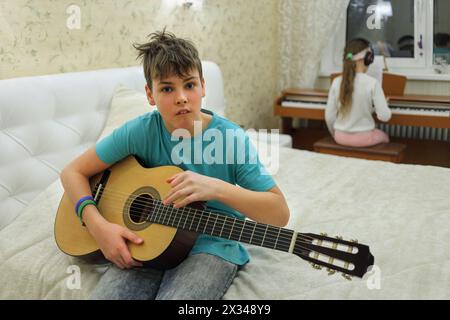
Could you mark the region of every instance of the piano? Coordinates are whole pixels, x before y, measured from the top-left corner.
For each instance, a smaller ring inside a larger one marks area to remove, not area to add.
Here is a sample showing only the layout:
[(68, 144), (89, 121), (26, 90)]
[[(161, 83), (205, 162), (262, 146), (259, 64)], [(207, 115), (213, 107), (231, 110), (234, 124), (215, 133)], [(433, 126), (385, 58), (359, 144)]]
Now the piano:
[[(392, 112), (392, 119), (386, 124), (393, 125), (420, 127), (442, 129), (450, 129), (450, 96), (412, 95), (405, 95), (401, 96), (388, 96), (388, 104)], [(282, 95), (276, 99), (274, 106), (274, 114), (282, 117), (283, 121), (282, 133), (289, 133), (292, 129), (292, 119), (295, 118), (315, 120), (324, 120), (325, 111), (328, 95), (328, 91), (309, 89), (289, 89), (282, 92)], [(378, 123), (380, 122), (375, 118)]]

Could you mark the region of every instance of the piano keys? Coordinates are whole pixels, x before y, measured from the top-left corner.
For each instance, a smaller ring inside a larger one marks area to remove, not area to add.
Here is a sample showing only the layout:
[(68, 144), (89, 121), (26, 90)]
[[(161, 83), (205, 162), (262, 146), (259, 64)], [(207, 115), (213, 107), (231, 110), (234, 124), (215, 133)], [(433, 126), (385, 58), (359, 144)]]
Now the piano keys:
[[(388, 97), (388, 104), (393, 114), (391, 120), (386, 124), (409, 126), (450, 129), (450, 96), (433, 96), (405, 95), (403, 96), (392, 96)], [(276, 100), (274, 108), (275, 115), (286, 117), (307, 119), (320, 120), (324, 120), (324, 113), (328, 97), (326, 91), (316, 90), (290, 89), (283, 92), (282, 96)]]
[[(394, 101), (390, 101), (388, 104), (393, 114), (418, 115), (424, 115), (444, 117), (450, 117), (450, 105), (446, 107), (439, 105), (432, 105), (426, 104), (422, 105), (418, 103), (414, 105)], [(314, 109), (325, 110), (326, 102), (312, 102), (292, 100), (283, 100), (281, 104), (284, 107), (303, 108), (310, 109)]]

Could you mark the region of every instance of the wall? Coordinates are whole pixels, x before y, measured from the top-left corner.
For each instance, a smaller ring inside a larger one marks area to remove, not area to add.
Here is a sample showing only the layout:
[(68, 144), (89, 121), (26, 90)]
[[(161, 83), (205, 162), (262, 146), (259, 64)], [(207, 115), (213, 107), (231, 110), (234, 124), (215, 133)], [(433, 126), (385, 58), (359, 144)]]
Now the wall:
[[(196, 43), (202, 59), (215, 61), (221, 68), (224, 75), (227, 104), (227, 116), (232, 120), (247, 127), (277, 127), (279, 121), (272, 116), (272, 104), (276, 94), (276, 84), (278, 53), (278, 0), (204, 0), (202, 10), (188, 9), (178, 6), (172, 6), (177, 0), (0, 0), (0, 79), (16, 77), (89, 70), (95, 69), (132, 66), (138, 64), (132, 44), (145, 41), (146, 35), (165, 26), (177, 35), (191, 39)], [(75, 11), (70, 11), (72, 4), (80, 8), (79, 17)], [(76, 21), (81, 22), (78, 30)]]

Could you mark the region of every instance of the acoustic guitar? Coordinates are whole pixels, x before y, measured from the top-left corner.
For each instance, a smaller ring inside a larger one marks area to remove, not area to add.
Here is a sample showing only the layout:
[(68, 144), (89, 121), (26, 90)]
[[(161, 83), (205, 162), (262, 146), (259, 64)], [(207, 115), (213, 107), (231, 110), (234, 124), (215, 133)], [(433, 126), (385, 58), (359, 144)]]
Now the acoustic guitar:
[[(134, 157), (130, 156), (90, 179), (91, 190), (99, 210), (106, 220), (128, 228), (144, 240), (143, 244), (137, 245), (130, 242), (128, 244), (132, 257), (146, 266), (161, 269), (173, 268), (185, 259), (195, 242), (198, 234), (204, 234), (229, 239), (262, 247), (292, 253), (311, 263), (316, 270), (326, 266), (329, 275), (339, 271), (347, 280), (353, 276), (362, 277), (374, 263), (374, 259), (367, 245), (360, 244), (356, 240), (346, 241), (340, 237), (332, 238), (325, 234), (301, 233), (291, 230), (246, 220), (242, 220), (205, 210), (204, 203), (199, 202), (176, 210), (173, 206), (163, 206), (162, 201), (170, 190), (170, 185), (164, 181), (183, 170), (175, 166), (165, 166), (153, 168), (143, 168)], [(99, 258), (104, 258), (98, 246), (86, 228), (82, 226), (68, 197), (65, 193), (62, 198), (56, 215), (54, 232), (57, 245), (66, 254), (95, 261)]]

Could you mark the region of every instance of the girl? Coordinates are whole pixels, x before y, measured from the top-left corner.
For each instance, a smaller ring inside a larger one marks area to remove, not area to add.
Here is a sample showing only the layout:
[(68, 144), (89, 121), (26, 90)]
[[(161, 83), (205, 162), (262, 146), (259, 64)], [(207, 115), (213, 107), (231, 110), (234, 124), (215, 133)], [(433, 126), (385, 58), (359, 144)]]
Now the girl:
[(350, 41), (347, 45), (344, 51), (344, 61), (343, 74), (334, 80), (331, 87), (325, 112), (325, 118), (329, 131), (338, 144), (355, 147), (366, 147), (375, 145), (381, 143), (388, 143), (389, 139), (388, 135), (382, 131), (375, 128), (375, 123), (372, 115), (375, 110), (378, 120), (386, 122), (391, 118), (391, 112), (388, 107), (387, 102), (380, 84), (377, 80), (365, 74), (369, 66), (374, 61), (374, 54), (369, 42), (364, 39), (358, 38)]

